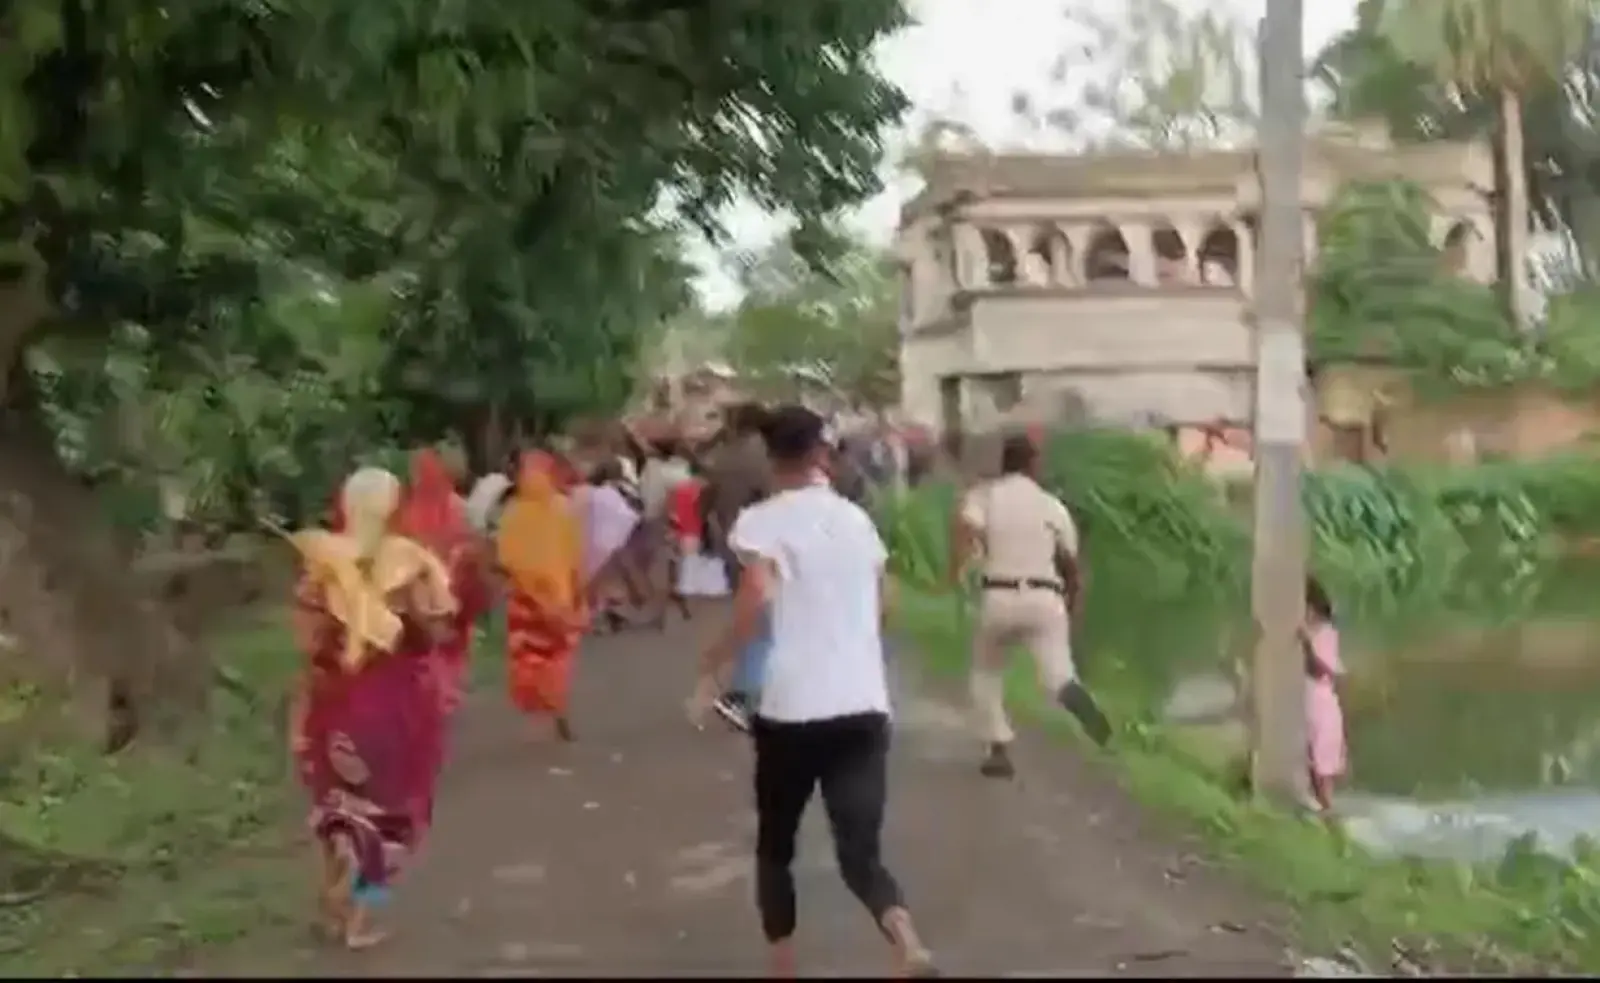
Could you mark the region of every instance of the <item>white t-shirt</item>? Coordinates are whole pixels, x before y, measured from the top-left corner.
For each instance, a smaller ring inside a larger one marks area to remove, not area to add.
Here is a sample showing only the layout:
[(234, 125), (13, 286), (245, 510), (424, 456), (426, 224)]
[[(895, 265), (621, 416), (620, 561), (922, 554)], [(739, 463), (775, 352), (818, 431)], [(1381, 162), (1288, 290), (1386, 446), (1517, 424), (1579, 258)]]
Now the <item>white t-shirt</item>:
[(777, 569), (770, 600), (773, 639), (758, 711), (761, 717), (780, 722), (800, 722), (890, 710), (880, 622), (880, 576), (888, 554), (868, 513), (824, 485), (812, 485), (779, 493), (740, 512), (728, 539), (736, 551), (766, 559)]
[(682, 458), (673, 457), (669, 459), (653, 458), (647, 462), (641, 475), (639, 488), (642, 507), (645, 517), (652, 519), (660, 518), (664, 515), (668, 498), (672, 489), (678, 484), (692, 477), (689, 466)]

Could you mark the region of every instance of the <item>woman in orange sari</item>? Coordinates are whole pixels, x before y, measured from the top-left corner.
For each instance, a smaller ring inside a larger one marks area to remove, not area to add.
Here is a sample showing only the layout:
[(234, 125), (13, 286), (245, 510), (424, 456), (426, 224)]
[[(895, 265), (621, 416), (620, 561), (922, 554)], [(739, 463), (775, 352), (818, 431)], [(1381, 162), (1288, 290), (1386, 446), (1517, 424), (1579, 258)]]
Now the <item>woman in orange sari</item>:
[(436, 778), (443, 717), (430, 676), (438, 639), (446, 632), (455, 608), (445, 567), (424, 546), (389, 531), (400, 497), (400, 482), (387, 471), (367, 467), (349, 477), (340, 501), (344, 531), (304, 530), (289, 537), (300, 553), (304, 569), (296, 589), (295, 634), (309, 661), (291, 700), (291, 749), (312, 801), (310, 824), (320, 846), (323, 866), (322, 903), (324, 927), (348, 948), (366, 948), (382, 939), (370, 926), (371, 909), (383, 901), (404, 857), (418, 846)]
[(509, 695), (518, 708), (529, 714), (552, 717), (558, 738), (569, 742), (573, 737), (569, 719), (570, 682), (573, 658), (590, 619), (582, 582), (582, 540), (580, 528), (561, 487), (559, 461), (547, 452), (527, 452), (520, 458), (516, 491), (503, 513), (497, 536), (498, 561), (508, 580), (507, 625)]
[(455, 483), (444, 457), (434, 448), (423, 448), (412, 455), (410, 484), (397, 516), (396, 531), (428, 547), (448, 568), (457, 607), (450, 634), (439, 647), (438, 682), (443, 709), (448, 716), (460, 706), (465, 688), (466, 668), (476, 622), (489, 605), (488, 582), (484, 553), (455, 490)]

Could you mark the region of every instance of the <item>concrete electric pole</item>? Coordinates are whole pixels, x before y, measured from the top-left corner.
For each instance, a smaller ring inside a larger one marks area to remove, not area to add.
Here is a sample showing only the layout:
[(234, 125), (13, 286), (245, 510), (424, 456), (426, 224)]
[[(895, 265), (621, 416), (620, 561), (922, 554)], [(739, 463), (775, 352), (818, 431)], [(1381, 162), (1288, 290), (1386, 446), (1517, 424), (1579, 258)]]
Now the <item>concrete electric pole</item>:
[(1302, 451), (1307, 429), (1305, 351), (1302, 330), (1303, 253), (1301, 200), (1305, 110), (1303, 83), (1303, 0), (1267, 0), (1260, 35), (1261, 118), (1257, 162), (1262, 197), (1254, 297), (1256, 343), (1254, 547), (1252, 570), (1252, 609), (1257, 634), (1251, 677), (1252, 717), (1252, 782), (1257, 794), (1293, 803), (1305, 792), (1307, 767), (1303, 658), (1296, 635), (1303, 616), (1307, 539), (1301, 494)]

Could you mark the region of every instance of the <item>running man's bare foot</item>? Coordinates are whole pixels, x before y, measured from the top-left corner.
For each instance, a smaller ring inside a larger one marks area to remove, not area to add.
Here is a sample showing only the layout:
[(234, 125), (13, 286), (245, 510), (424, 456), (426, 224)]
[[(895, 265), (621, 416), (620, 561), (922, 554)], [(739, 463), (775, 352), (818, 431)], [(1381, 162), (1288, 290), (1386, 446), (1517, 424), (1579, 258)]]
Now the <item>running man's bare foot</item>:
[(939, 976), (931, 954), (918, 937), (909, 912), (904, 907), (896, 907), (884, 913), (880, 925), (890, 940), (894, 950), (896, 976), (907, 978), (927, 978)]

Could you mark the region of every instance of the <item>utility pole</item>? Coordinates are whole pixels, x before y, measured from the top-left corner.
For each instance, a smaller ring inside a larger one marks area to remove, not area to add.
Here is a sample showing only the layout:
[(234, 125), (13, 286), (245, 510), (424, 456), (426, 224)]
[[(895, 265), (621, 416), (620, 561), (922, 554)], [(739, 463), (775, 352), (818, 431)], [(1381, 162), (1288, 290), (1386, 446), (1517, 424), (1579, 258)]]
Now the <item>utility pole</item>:
[(1256, 630), (1251, 682), (1252, 785), (1257, 794), (1292, 803), (1300, 799), (1307, 785), (1304, 660), (1296, 635), (1303, 617), (1307, 538), (1301, 495), (1302, 451), (1307, 429), (1305, 351), (1302, 329), (1303, 254), (1301, 193), (1305, 111), (1303, 84), (1303, 0), (1268, 0), (1261, 28), (1260, 65), (1262, 108), (1257, 159), (1261, 201), (1254, 295), (1256, 370), (1254, 510), (1254, 551), (1252, 567), (1252, 610)]

